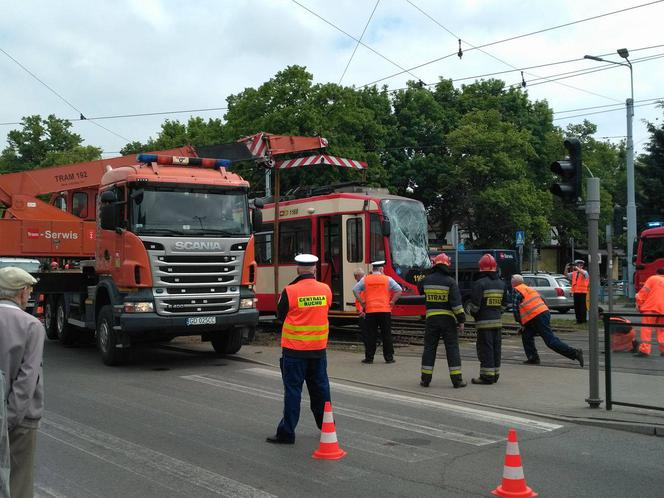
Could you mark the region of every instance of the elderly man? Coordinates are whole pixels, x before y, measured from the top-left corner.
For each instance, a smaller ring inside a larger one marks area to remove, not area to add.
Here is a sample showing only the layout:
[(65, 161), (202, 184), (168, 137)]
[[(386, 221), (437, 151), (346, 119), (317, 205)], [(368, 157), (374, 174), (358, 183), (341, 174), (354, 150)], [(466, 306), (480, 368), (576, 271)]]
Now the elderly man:
[(550, 311), (539, 293), (525, 284), (522, 276), (518, 274), (513, 274), (511, 281), (514, 292), (513, 309), (515, 320), (522, 325), (522, 343), (527, 357), (526, 364), (540, 364), (540, 359), (535, 344), (534, 337), (539, 334), (547, 346), (554, 351), (570, 359), (578, 361), (582, 369), (584, 365), (583, 349), (575, 349), (565, 343), (555, 336), (550, 326)]
[(5, 267), (0, 270), (0, 368), (5, 374), (5, 391), (11, 468), (10, 473), (10, 491), (13, 498), (33, 497), (34, 461), (37, 431), (43, 410), (43, 383), (42, 362), (45, 331), (39, 320), (24, 311), (36, 280), (30, 274), (19, 268)]

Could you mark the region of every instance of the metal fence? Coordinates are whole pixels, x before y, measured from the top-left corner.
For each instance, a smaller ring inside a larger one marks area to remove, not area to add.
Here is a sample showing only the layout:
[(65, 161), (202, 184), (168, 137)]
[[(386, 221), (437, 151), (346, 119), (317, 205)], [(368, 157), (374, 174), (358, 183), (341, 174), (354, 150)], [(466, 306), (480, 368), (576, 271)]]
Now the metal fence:
[[(657, 350), (657, 329), (664, 328), (664, 315), (659, 314), (625, 313), (607, 312), (603, 314), (605, 353), (605, 382), (606, 410), (612, 410), (612, 405), (618, 405), (655, 410), (664, 411), (664, 406), (656, 406), (615, 400), (613, 397), (612, 387), (612, 333), (618, 327), (624, 327), (626, 324), (610, 319), (617, 317), (626, 318), (635, 316), (638, 321), (629, 320), (629, 325), (634, 331), (638, 327), (648, 327), (652, 329), (650, 342), (651, 342), (653, 349)], [(659, 318), (661, 323), (643, 323), (642, 318)]]

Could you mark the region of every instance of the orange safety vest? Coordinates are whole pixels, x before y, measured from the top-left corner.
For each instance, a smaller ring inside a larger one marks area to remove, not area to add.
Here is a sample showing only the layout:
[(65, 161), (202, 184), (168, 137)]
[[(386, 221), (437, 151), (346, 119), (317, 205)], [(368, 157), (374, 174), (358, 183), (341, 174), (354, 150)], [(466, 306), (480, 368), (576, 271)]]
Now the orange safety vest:
[(519, 307), (519, 313), (521, 320), (521, 324), (524, 325), (531, 320), (540, 314), (549, 310), (547, 306), (537, 291), (524, 284), (520, 284), (515, 287), (515, 290), (519, 292), (523, 297)]
[[(355, 306), (358, 313), (361, 313), (363, 310), (359, 300), (357, 299), (355, 299)], [(366, 291), (362, 291), (359, 293), (362, 300), (365, 300), (366, 293), (364, 292)]]
[(326, 349), (329, 330), (328, 312), (332, 299), (331, 289), (325, 284), (312, 279), (305, 279), (290, 285), (286, 286), (285, 290), (288, 297), (289, 309), (284, 321), (282, 328), (281, 346), (289, 349), (302, 351)]
[(584, 276), (584, 274), (577, 270), (572, 273), (572, 293), (588, 293), (588, 276)]
[(636, 295), (636, 301), (639, 310), (643, 313), (664, 313), (664, 276), (657, 274), (648, 278), (643, 286)]
[(365, 295), (365, 309), (366, 313), (391, 312), (390, 302), (389, 281), (389, 277), (383, 274), (377, 273), (379, 274), (370, 274), (364, 277)]

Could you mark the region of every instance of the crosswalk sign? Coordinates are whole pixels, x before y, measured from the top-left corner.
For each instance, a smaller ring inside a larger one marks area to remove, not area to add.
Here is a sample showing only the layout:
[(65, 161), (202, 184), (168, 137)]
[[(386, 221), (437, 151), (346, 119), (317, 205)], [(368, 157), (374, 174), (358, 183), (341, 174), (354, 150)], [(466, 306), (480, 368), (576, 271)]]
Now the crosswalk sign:
[(525, 232), (523, 231), (516, 231), (516, 245), (519, 246), (523, 246), (525, 242)]

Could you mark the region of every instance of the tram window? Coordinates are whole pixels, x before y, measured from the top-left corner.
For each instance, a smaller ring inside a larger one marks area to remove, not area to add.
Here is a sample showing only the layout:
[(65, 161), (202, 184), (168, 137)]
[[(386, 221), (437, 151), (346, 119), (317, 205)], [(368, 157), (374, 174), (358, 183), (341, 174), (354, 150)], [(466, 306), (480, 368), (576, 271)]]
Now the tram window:
[(81, 218), (87, 217), (88, 213), (87, 198), (88, 194), (85, 192), (77, 192), (73, 194), (72, 203), (72, 214)]
[(376, 261), (385, 260), (384, 235), (383, 237), (380, 217), (376, 214), (370, 214), (370, 261)]
[(311, 252), (311, 220), (307, 219), (299, 220), (287, 221), (279, 223), (279, 264), (294, 263), (294, 257), (298, 254)]
[[(273, 232), (271, 231), (255, 233), (255, 257), (257, 264), (272, 264), (272, 250)], [(264, 228), (268, 228), (265, 224)]]
[(351, 218), (347, 220), (347, 225), (346, 229), (347, 233), (347, 262), (363, 262), (363, 241), (362, 218)]
[(59, 209), (66, 212), (67, 210), (67, 201), (65, 196), (63, 195), (59, 195), (56, 199), (54, 203), (54, 206)]

